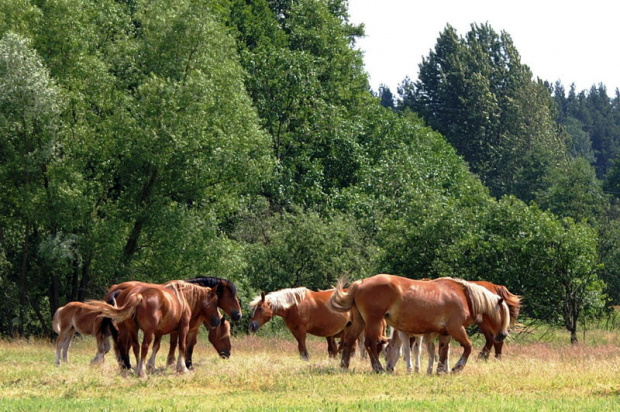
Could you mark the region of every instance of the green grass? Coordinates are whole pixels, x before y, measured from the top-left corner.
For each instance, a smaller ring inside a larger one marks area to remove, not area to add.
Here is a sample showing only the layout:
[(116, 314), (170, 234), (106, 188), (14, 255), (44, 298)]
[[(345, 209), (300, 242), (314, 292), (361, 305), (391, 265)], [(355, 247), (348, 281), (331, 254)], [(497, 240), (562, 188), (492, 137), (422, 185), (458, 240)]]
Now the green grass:
[[(92, 411), (245, 410), (267, 411), (368, 410), (394, 411), (411, 410), (474, 410), (541, 411), (568, 410), (591, 411), (620, 409), (620, 337), (613, 330), (587, 334), (586, 342), (574, 347), (566, 343), (567, 335), (557, 335), (561, 338), (542, 342), (533, 334), (525, 334), (508, 344), (502, 361), (483, 362), (472, 355), (462, 374), (445, 376), (407, 375), (401, 362), (393, 375), (372, 373), (368, 360), (352, 358), (350, 372), (341, 372), (338, 360), (328, 359), (324, 339), (313, 338), (309, 340), (310, 362), (303, 361), (298, 357), (295, 341), (279, 337), (247, 336), (233, 338), (233, 356), (227, 360), (219, 359), (202, 334), (194, 354), (195, 371), (184, 376), (164, 367), (167, 345), (162, 345), (158, 358), (158, 370), (143, 380), (132, 374), (122, 374), (109, 354), (104, 365), (89, 365), (96, 350), (93, 338), (76, 338), (70, 351), (70, 364), (54, 365), (54, 344), (44, 341), (0, 341), (0, 410), (21, 411)], [(453, 347), (452, 363), (461, 355), (461, 348)], [(476, 354), (481, 344), (475, 340)]]

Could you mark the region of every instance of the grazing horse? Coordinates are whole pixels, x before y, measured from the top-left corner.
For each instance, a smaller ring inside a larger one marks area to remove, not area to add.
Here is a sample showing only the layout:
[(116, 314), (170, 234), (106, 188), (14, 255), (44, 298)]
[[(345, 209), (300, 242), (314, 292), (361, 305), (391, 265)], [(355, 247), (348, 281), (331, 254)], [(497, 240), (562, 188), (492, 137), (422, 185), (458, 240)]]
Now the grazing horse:
[[(211, 328), (205, 325), (208, 331), (208, 339), (215, 349), (219, 356), (223, 359), (228, 359), (231, 354), (231, 345), (230, 336), (231, 327), (229, 322), (223, 316), (219, 327)], [(190, 326), (187, 338), (187, 342), (185, 359), (187, 369), (193, 369), (192, 355), (197, 339), (200, 323), (197, 323), (194, 327)], [(170, 348), (167, 359), (167, 366), (174, 364), (175, 358), (175, 352), (179, 338), (175, 335), (174, 339), (171, 333), (170, 344)]]
[[(510, 318), (508, 308), (503, 299), (480, 286), (459, 279), (443, 278), (427, 281), (415, 280), (392, 275), (381, 274), (354, 282), (346, 293), (343, 289), (343, 284), (341, 280), (329, 301), (334, 310), (344, 312), (351, 311), (353, 322), (344, 337), (344, 349), (342, 354), (341, 367), (349, 368), (351, 347), (363, 329), (365, 333), (365, 344), (374, 371), (379, 372), (384, 371), (378, 356), (376, 348), (380, 333), (381, 320), (385, 319), (389, 326), (409, 334), (439, 333), (444, 336), (449, 335), (464, 347), (463, 355), (451, 371), (457, 372), (463, 369), (472, 350), (472, 345), (465, 328), (486, 315), (501, 326), (495, 338), (502, 341), (507, 335)], [(439, 362), (438, 372), (446, 372), (445, 363), (447, 356), (447, 348), (443, 347)]]
[[(410, 338), (410, 345), (403, 346), (404, 358), (407, 363), (407, 369), (410, 373), (412, 368), (411, 355), (412, 348), (416, 359), (415, 372), (418, 372), (420, 367), (420, 346), (422, 342), (426, 342), (427, 351), (429, 356), (427, 373), (432, 374), (435, 357), (435, 346), (434, 341), (437, 337), (436, 334), (420, 336), (420, 335), (411, 337), (403, 332), (393, 330), (392, 337), (386, 349), (386, 369), (389, 371), (393, 370), (395, 365), (399, 359), (400, 355), (401, 342), (407, 342)], [(495, 347), (495, 355), (497, 359), (501, 358), (502, 350), (504, 341), (496, 341), (495, 336), (500, 325), (496, 324), (490, 318), (483, 316), (482, 320), (477, 323), (479, 328), (485, 337), (485, 345), (479, 354), (479, 358), (484, 359), (488, 359), (491, 348)], [(520, 303), (521, 297), (513, 294), (503, 285), (497, 285), (487, 281), (469, 281), (484, 287), (504, 299), (509, 309), (511, 327), (515, 324), (520, 311)], [(449, 345), (449, 339), (442, 342), (444, 344)]]
[[(217, 295), (218, 299), (217, 304), (224, 312), (230, 316), (232, 320), (237, 321), (241, 319), (242, 313), (241, 306), (237, 294), (237, 290), (235, 285), (231, 280), (215, 277), (198, 277), (186, 280), (186, 282), (205, 287), (213, 288), (217, 286)], [(138, 285), (158, 285), (136, 281), (128, 281), (111, 286), (108, 290), (104, 299), (108, 303), (112, 304), (112, 299), (125, 289), (132, 288)], [(192, 367), (192, 353), (197, 340), (197, 335), (198, 331), (196, 326), (196, 330), (190, 332), (187, 344), (188, 357), (186, 353), (186, 366), (191, 369)], [(170, 349), (168, 355), (168, 361), (175, 358), (174, 352), (178, 338), (175, 332), (170, 333)], [(131, 365), (128, 357), (120, 360), (124, 369), (131, 369)], [(126, 343), (128, 338), (122, 332), (118, 339)], [(133, 348), (137, 359), (138, 348), (137, 346)], [(220, 348), (216, 347), (217, 352), (225, 351), (225, 348)], [(204, 325), (211, 335), (207, 321)], [(119, 357), (118, 349), (115, 345), (116, 356)], [(158, 349), (160, 343), (156, 341)], [(221, 329), (219, 333), (224, 333)]]
[(253, 309), (253, 314), (249, 324), (250, 331), (255, 332), (275, 315), (282, 317), (287, 328), (291, 331), (298, 343), (298, 349), (301, 357), (305, 360), (309, 359), (306, 343), (306, 335), (309, 334), (326, 338), (328, 345), (328, 352), (330, 357), (336, 357), (338, 350), (335, 339), (341, 335), (349, 319), (349, 314), (331, 311), (328, 301), (334, 290), (316, 292), (303, 287), (278, 290), (265, 295), (264, 291), (249, 304)]
[[(495, 358), (501, 358), (504, 341), (502, 340), (498, 341), (493, 338), (497, 333), (500, 325), (494, 322), (493, 319), (483, 316), (482, 322), (478, 323), (479, 328), (485, 337), (485, 344), (478, 356), (482, 359), (488, 359), (492, 347), (495, 347)], [(504, 299), (508, 307), (510, 314), (510, 325), (515, 326), (520, 311), (521, 303), (521, 297), (513, 294), (503, 285), (499, 285), (486, 281), (470, 281), (485, 288)]]
[(188, 372), (185, 362), (187, 337), (190, 326), (193, 322), (202, 323), (205, 319), (210, 321), (210, 327), (219, 326), (221, 317), (217, 309), (217, 287), (213, 289), (196, 285), (182, 281), (173, 281), (163, 285), (139, 285), (123, 290), (115, 299), (121, 307), (116, 307), (102, 301), (90, 301), (98, 306), (103, 316), (110, 318), (117, 323), (119, 331), (128, 337), (128, 342), (119, 341), (119, 348), (122, 359), (128, 362), (128, 353), (129, 345), (135, 348), (138, 341), (138, 331), (142, 330), (143, 338), (138, 359), (137, 374), (141, 377), (146, 377), (146, 368), (153, 370), (155, 366), (155, 356), (159, 348), (153, 345), (153, 352), (147, 366), (145, 362), (151, 342), (155, 339), (160, 342), (161, 336), (174, 332), (178, 333), (179, 353), (177, 364), (177, 371), (181, 373)]
[(75, 301), (67, 304), (57, 309), (53, 317), (52, 325), (53, 329), (58, 335), (56, 343), (56, 357), (55, 364), (59, 365), (61, 361), (68, 362), (68, 351), (75, 333), (78, 332), (83, 335), (91, 335), (96, 337), (97, 345), (97, 355), (92, 359), (91, 363), (96, 363), (103, 362), (105, 354), (110, 350), (109, 336), (112, 335), (116, 338), (117, 332), (116, 328), (110, 322), (106, 322), (99, 316), (100, 312), (94, 306), (84, 303)]

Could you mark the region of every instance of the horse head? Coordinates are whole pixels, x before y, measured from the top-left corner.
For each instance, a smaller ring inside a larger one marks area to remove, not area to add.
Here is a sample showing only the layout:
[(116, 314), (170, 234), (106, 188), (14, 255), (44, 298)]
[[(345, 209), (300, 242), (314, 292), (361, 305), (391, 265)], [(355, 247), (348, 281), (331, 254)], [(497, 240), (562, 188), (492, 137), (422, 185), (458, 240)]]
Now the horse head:
[(255, 298), (250, 304), (254, 309), (252, 317), (249, 324), (249, 330), (252, 332), (256, 332), (261, 326), (267, 322), (272, 318), (274, 314), (268, 302), (266, 301), (264, 292), (261, 292), (260, 298)]
[(222, 281), (219, 286), (218, 291), (218, 306), (223, 310), (230, 316), (233, 321), (239, 321), (242, 316), (242, 312), (240, 303), (238, 299), (235, 286), (232, 282), (223, 280)]
[(500, 297), (498, 300), (498, 304), (499, 310), (501, 317), (501, 323), (499, 331), (495, 337), (496, 342), (502, 342), (506, 338), (508, 334), (508, 330), (510, 323), (510, 313), (509, 308), (504, 298)]
[(220, 357), (224, 359), (228, 359), (231, 354), (230, 329), (230, 324), (227, 320), (222, 317), (221, 322), (219, 326), (214, 328), (208, 328), (209, 332), (208, 338), (210, 342), (214, 347)]

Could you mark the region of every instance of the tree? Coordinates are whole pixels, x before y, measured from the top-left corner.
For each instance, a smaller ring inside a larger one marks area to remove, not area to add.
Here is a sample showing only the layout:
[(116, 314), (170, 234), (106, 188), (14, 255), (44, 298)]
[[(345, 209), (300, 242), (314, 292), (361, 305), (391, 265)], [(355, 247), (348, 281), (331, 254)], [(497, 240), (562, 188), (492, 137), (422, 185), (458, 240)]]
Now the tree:
[(478, 175), (496, 197), (512, 192), (525, 200), (531, 200), (535, 191), (539, 189), (537, 182), (548, 172), (548, 168), (562, 160), (564, 149), (555, 126), (553, 112), (554, 104), (547, 89), (542, 82), (533, 82), (530, 68), (520, 63), (520, 57), (509, 35), (504, 32), (498, 35), (489, 25), (474, 25), (464, 38), (459, 38), (454, 28), (449, 26), (441, 33), (434, 50), (421, 62), (419, 79), (415, 82), (407, 80), (400, 86), (401, 108), (409, 108), (420, 115), (430, 126), (444, 135), (470, 165), (472, 171)]

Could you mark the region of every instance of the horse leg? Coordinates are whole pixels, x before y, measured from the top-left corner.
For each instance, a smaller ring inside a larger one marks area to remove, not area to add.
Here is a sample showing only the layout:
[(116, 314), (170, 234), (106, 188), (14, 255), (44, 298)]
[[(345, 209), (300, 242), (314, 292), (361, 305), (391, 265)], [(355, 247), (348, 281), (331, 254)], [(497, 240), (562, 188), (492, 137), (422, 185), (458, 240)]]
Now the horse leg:
[(329, 357), (332, 358), (336, 357), (338, 351), (334, 336), (330, 336), (326, 337), (328, 352)]
[(495, 358), (497, 359), (501, 359), (502, 355), (502, 350), (504, 342), (505, 341), (498, 341), (500, 342), (495, 341), (494, 344), (495, 354)]
[(137, 369), (136, 371), (139, 377), (142, 378), (146, 377), (145, 360), (148, 354), (149, 347), (154, 338), (154, 332), (149, 332), (143, 331), (143, 339), (139, 356)]
[(378, 349), (380, 343), (381, 335), (381, 320), (377, 321), (371, 321), (366, 323), (365, 334), (365, 346), (369, 356), (373, 370), (378, 373), (384, 371), (383, 367), (379, 358)]
[(484, 360), (488, 360), (490, 353), (492, 347), (495, 341), (495, 334), (491, 330), (486, 328), (481, 325), (480, 328), (485, 338), (485, 344), (478, 356), (479, 358)]
[(472, 349), (472, 345), (467, 335), (465, 328), (461, 326), (461, 328), (453, 329), (450, 333), (453, 338), (460, 343), (463, 348), (463, 353), (460, 359), (452, 369), (452, 373), (456, 373), (461, 371), (465, 366), (467, 362), (468, 358), (471, 353)]
[(423, 337), (426, 342), (426, 346), (428, 355), (428, 359), (427, 374), (432, 375), (434, 367), (434, 363), (436, 354), (435, 349), (436, 351), (435, 344), (435, 337), (431, 334), (427, 334)]
[(439, 359), (437, 369), (437, 374), (449, 373), (449, 366), (447, 365), (448, 361), (449, 351), (449, 347), (450, 335), (440, 335), (439, 340)]
[(161, 344), (162, 335), (156, 334), (154, 337), (153, 343), (152, 352), (147, 364), (147, 371), (150, 373), (154, 372), (157, 369), (155, 368), (156, 362), (156, 356)]
[[(341, 368), (346, 369), (349, 367), (351, 354), (354, 349), (355, 343), (364, 329), (365, 323), (357, 309), (354, 306), (351, 310), (352, 318), (353, 318), (348, 328), (345, 328), (345, 332), (342, 339), (343, 347), (341, 358)], [(362, 348), (361, 353), (366, 352)]]
[(294, 336), (298, 343), (298, 350), (300, 355), (303, 360), (309, 360), (309, 356), (306, 345), (306, 333), (305, 329), (297, 328), (294, 330), (292, 330)]
[(166, 366), (170, 366), (174, 364), (176, 359), (175, 352), (177, 347), (178, 341), (178, 333), (173, 331), (170, 335), (170, 346), (167, 358), (166, 365)]
[(192, 360), (193, 354), (193, 350), (197, 342), (198, 329), (195, 331), (191, 331), (188, 333), (186, 349), (185, 362), (187, 369), (192, 370), (194, 369)]
[(189, 329), (189, 325), (185, 324), (187, 325), (180, 326), (178, 344), (179, 342), (179, 351), (177, 363), (177, 372), (185, 374), (189, 372), (189, 371), (186, 365), (186, 361), (185, 356), (187, 348), (188, 335)]
[[(413, 351), (415, 359), (415, 373), (419, 373), (420, 369), (421, 361), (421, 346), (423, 339), (423, 335), (417, 335), (413, 337), (414, 341), (412, 347), (413, 345)], [(408, 356), (407, 365), (408, 373), (411, 373), (412, 368), (411, 355), (411, 347), (410, 345), (407, 351), (406, 349), (405, 355)]]

